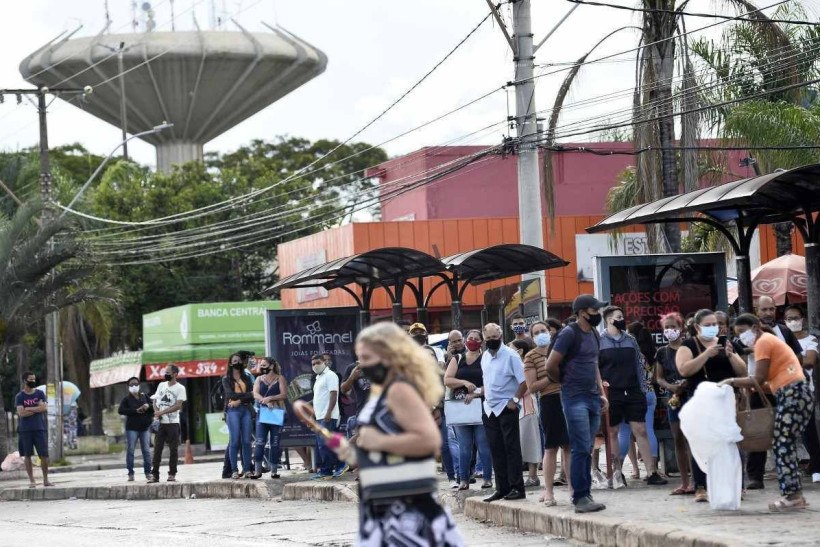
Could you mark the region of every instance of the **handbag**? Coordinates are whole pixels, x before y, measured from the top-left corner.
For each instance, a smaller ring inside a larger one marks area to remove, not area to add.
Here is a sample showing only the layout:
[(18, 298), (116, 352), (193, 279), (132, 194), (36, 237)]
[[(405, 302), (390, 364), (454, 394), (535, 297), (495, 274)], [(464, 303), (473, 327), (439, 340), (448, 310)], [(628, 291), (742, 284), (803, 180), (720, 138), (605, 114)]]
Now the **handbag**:
[(483, 424), (482, 414), (483, 410), (481, 398), (476, 397), (469, 403), (465, 403), (465, 399), (450, 399), (444, 401), (444, 412), (446, 420), (448, 426), (453, 425), (479, 425)]
[(742, 390), (745, 401), (745, 409), (739, 408), (737, 414), (737, 423), (740, 428), (744, 439), (737, 444), (742, 449), (749, 452), (765, 452), (771, 447), (773, 440), (774, 418), (774, 409), (755, 378), (751, 377), (755, 383), (755, 387), (764, 404), (764, 408), (751, 409), (749, 390)]
[(280, 426), (284, 425), (284, 421), (285, 413), (284, 409), (276, 408), (270, 408), (266, 406), (261, 406), (259, 412), (259, 422), (265, 424), (276, 425)]

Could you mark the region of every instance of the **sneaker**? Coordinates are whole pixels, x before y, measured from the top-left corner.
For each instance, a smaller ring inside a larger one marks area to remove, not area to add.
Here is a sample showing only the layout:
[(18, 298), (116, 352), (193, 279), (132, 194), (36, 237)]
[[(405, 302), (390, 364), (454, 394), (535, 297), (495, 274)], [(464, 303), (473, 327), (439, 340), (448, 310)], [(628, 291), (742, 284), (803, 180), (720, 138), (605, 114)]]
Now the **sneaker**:
[(332, 478), (333, 475), (331, 474), (315, 473), (315, 474), (311, 476), (310, 480), (322, 480)]
[(607, 489), (607, 479), (600, 470), (596, 469), (591, 472), (591, 487), (594, 489)]
[(527, 487), (535, 487), (540, 486), (540, 479), (536, 478), (535, 479), (529, 478), (524, 482), (525, 489)]
[(481, 489), (488, 489), (493, 487), (493, 484), (491, 480), (487, 480), (489, 481), (484, 481), (481, 487)]
[(129, 482), (134, 482), (135, 478), (133, 474), (129, 474), (127, 480)]
[(621, 470), (615, 470), (613, 473), (611, 488), (615, 489), (619, 489), (627, 487), (627, 483), (624, 475)]
[(460, 485), (459, 481), (455, 480), (452, 480), (450, 484), (451, 489), (456, 490), (458, 490), (460, 486)]
[(590, 497), (584, 497), (575, 502), (575, 513), (588, 513), (601, 511), (607, 508), (604, 504), (594, 502)]
[(350, 466), (349, 465), (345, 463), (334, 472), (333, 475), (334, 478), (339, 478), (341, 477), (350, 470)]
[(694, 497), (694, 501), (698, 503), (704, 503), (709, 501), (708, 496), (706, 489), (702, 487), (697, 487)]
[(175, 475), (168, 475), (167, 480), (167, 482), (176, 482), (176, 480)]
[(648, 485), (664, 485), (668, 484), (668, 481), (660, 476), (656, 471), (655, 473), (651, 474), (646, 481)]
[(146, 473), (145, 476), (146, 480), (150, 480), (152, 477), (153, 476), (149, 473)]
[(813, 473), (812, 476), (812, 482), (815, 483), (820, 483), (820, 473)]
[(147, 480), (147, 483), (151, 484), (153, 483), (157, 483), (159, 482), (159, 478), (154, 476), (150, 476)]

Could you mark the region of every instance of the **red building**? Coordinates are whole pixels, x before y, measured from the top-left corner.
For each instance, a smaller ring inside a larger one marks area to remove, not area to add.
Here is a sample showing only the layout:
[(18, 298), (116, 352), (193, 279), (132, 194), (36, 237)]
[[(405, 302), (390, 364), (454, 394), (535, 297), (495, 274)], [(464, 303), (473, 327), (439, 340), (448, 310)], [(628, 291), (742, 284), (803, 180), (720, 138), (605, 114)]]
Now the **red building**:
[[(381, 222), (350, 224), (279, 245), (278, 254), (281, 278), (320, 263), (382, 247), (397, 246), (414, 248), (440, 257), (494, 244), (519, 242), (516, 157), (490, 156), (431, 183), (398, 195), (388, 192), (421, 180), (430, 171), (485, 149), (479, 146), (429, 147), (388, 161), (367, 171), (366, 175), (377, 178), (382, 189)], [(547, 297), (552, 315), (560, 315), (579, 293), (592, 291), (590, 269), (595, 255), (643, 252), (639, 227), (627, 247), (613, 252), (609, 235), (589, 235), (583, 230), (605, 216), (605, 198), (620, 173), (636, 161), (633, 155), (602, 156), (579, 152), (562, 152), (553, 155), (556, 213), (554, 219), (544, 219), (545, 248), (570, 262), (569, 267), (547, 271)], [(317, 289), (284, 290), (281, 296), (284, 308), (354, 306), (353, 299), (342, 291), (327, 292)], [(517, 281), (513, 279), (468, 290), (463, 301), (465, 325), (472, 326), (484, 304), (485, 289)], [(739, 166), (745, 152), (728, 152), (722, 156), (725, 173), (721, 182), (754, 176), (750, 168)], [(430, 310), (431, 322), (445, 330), (449, 322), (449, 303), (442, 290), (432, 300)], [(761, 230), (761, 261), (774, 258), (774, 240), (769, 230)], [(584, 146), (610, 150), (632, 150), (631, 143), (565, 144), (569, 148)], [(388, 297), (382, 293), (373, 299), (374, 316), (390, 314)], [(414, 304), (407, 293), (405, 300), (407, 318), (412, 318)]]

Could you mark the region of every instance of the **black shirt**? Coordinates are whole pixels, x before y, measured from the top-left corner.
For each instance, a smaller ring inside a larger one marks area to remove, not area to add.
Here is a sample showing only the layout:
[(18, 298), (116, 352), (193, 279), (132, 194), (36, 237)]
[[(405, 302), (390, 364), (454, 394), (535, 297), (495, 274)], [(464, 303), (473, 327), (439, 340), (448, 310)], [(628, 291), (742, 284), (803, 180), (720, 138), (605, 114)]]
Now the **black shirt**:
[[(735, 373), (728, 356), (723, 352), (714, 357), (708, 359), (700, 370), (691, 376), (687, 377), (687, 391), (690, 397), (693, 395), (698, 385), (704, 381), (708, 381), (717, 383), (726, 379), (736, 377)], [(689, 348), (695, 358), (705, 349), (696, 337), (684, 341), (682, 345)]]
[[(363, 407), (367, 402), (370, 394), (371, 386), (370, 381), (361, 374), (358, 379), (353, 383), (352, 388), (355, 404), (356, 414), (357, 416)], [(346, 368), (343, 377), (343, 382), (348, 380), (351, 376), (357, 364), (353, 363)]]
[[(456, 379), (467, 381), (473, 384), (478, 388), (483, 387), (483, 374), (481, 366), (482, 355), (480, 354), (472, 363), (468, 363), (466, 356), (462, 355), (456, 357), (457, 361), (457, 369), (455, 375)], [(458, 399), (462, 399), (467, 395), (467, 391), (465, 387), (460, 387), (453, 390), (453, 398)]]
[[(141, 392), (138, 398), (129, 394), (122, 400), (119, 406), (118, 413), (126, 416), (125, 430), (136, 431), (141, 432), (147, 430), (152, 423), (154, 411), (153, 406), (147, 395)], [(138, 413), (137, 409), (146, 404), (148, 405), (148, 409), (143, 413)]]

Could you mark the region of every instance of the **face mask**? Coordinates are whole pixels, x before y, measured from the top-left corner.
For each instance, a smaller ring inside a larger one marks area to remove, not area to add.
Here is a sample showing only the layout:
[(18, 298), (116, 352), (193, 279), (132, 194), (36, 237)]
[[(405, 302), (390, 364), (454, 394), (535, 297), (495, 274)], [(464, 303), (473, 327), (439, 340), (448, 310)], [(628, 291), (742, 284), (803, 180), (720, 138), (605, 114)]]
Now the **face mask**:
[(489, 350), (496, 351), (500, 348), (501, 344), (501, 340), (499, 339), (487, 339), (486, 341), (486, 345)]
[(413, 335), (412, 338), (420, 345), (426, 345), (428, 341), (428, 336), (425, 334), (416, 334), (418, 335)]
[(468, 350), (473, 352), (478, 351), (481, 347), (481, 342), (477, 340), (466, 340), (465, 344)]
[(269, 368), (261, 368), (260, 370), (261, 374), (263, 374), (264, 375), (269, 373), (271, 369)]
[(622, 331), (626, 330), (626, 321), (622, 319), (623, 320), (617, 320), (613, 321), (612, 325), (620, 331)]
[(756, 336), (753, 330), (748, 330), (743, 332), (738, 336), (742, 344), (748, 348), (754, 347), (756, 340)]
[(236, 363), (231, 365), (233, 369), (238, 370), (242, 370), (244, 367), (245, 366), (241, 363)]
[(133, 386), (129, 386), (128, 389), (130, 393), (135, 394), (139, 393), (139, 385), (135, 385)]
[(314, 373), (318, 375), (322, 373), (325, 369), (327, 365), (322, 364), (320, 365), (316, 365), (312, 366), (312, 369)]
[(164, 375), (164, 379), (167, 381), (171, 381), (173, 379), (173, 375), (168, 373), (165, 373)]
[(712, 326), (707, 326), (701, 327), (700, 334), (703, 339), (708, 340), (713, 340), (718, 336), (719, 332), (719, 325), (714, 325)]
[(671, 342), (673, 342), (679, 339), (680, 337), (680, 330), (674, 329), (665, 329), (663, 333), (665, 338)]
[(543, 332), (536, 335), (534, 339), (535, 342), (538, 347), (548, 347), (551, 341), (551, 335), (547, 332)]
[(34, 388), (37, 386), (37, 382), (35, 381), (27, 381), (26, 384), (29, 388)]
[(596, 327), (601, 323), (602, 317), (600, 314), (590, 314), (587, 320), (591, 327)]
[(381, 363), (371, 366), (361, 366), (360, 370), (363, 376), (371, 382), (371, 383), (379, 385), (384, 384), (389, 371), (387, 367)]
[(786, 322), (786, 326), (788, 327), (790, 331), (795, 332), (799, 332), (803, 330), (803, 319), (798, 319), (796, 320), (791, 320)]
[(513, 325), (512, 328), (513, 332), (517, 335), (525, 334), (526, 330), (526, 326), (524, 325)]

